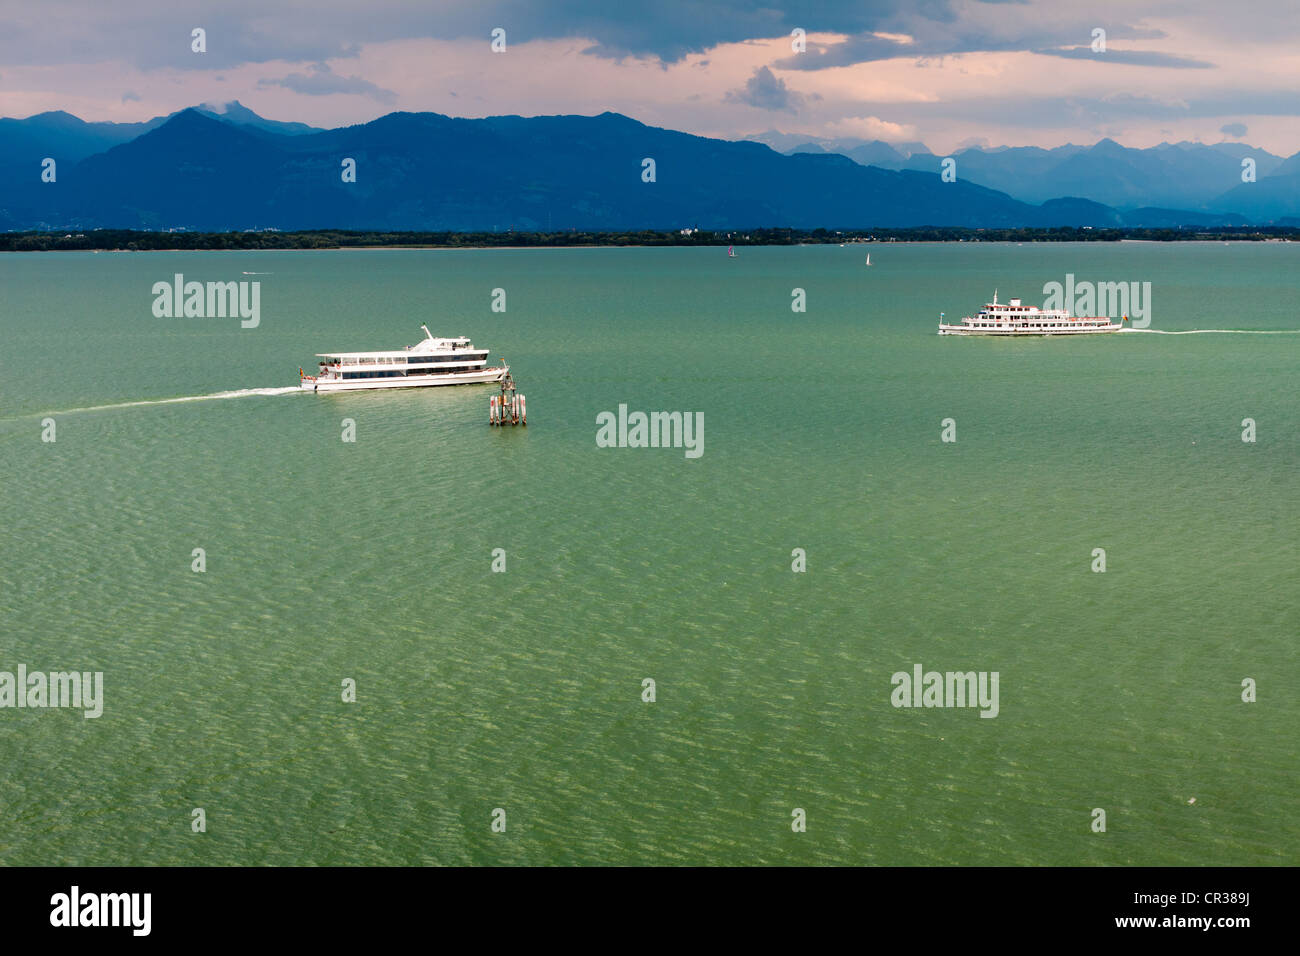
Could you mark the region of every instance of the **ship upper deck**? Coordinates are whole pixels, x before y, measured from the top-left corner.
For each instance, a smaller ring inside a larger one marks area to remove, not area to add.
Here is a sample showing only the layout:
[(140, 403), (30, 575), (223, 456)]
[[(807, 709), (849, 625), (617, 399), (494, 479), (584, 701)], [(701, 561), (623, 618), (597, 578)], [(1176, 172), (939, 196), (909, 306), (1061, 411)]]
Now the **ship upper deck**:
[(317, 357), (350, 360), (382, 361), (389, 360), (405, 363), (408, 359), (423, 356), (469, 355), (481, 357), (488, 354), (490, 350), (467, 347), (466, 348), (420, 349), (361, 352), (340, 352), (316, 353)]
[(408, 364), (412, 361), (419, 362), (422, 358), (465, 357), (467, 361), (481, 360), (489, 354), (489, 349), (475, 349), (468, 337), (436, 337), (422, 324), (426, 338), (415, 345), (398, 350), (356, 351), (338, 351), (323, 353), (316, 353), (316, 357), (346, 364)]

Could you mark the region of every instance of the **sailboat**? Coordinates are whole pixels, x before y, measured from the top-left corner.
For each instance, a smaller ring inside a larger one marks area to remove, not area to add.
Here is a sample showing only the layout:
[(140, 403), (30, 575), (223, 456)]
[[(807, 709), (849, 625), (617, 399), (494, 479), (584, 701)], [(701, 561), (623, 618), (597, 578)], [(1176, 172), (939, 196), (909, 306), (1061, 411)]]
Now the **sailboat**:
[(871, 261), (869, 252), (866, 256), (865, 265), (867, 266), (871, 266)]
[(728, 251), (728, 257), (732, 258), (736, 258), (736, 255), (734, 251), (734, 246), (729, 246)]

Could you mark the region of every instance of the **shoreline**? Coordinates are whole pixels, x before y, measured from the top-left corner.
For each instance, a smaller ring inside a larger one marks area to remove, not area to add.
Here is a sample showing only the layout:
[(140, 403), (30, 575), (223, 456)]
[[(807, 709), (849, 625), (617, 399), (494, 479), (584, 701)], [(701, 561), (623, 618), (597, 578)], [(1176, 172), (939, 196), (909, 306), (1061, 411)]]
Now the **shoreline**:
[[(99, 248), (92, 249), (34, 250), (0, 249), (0, 254), (40, 251), (45, 252), (88, 252), (112, 254), (167, 252), (185, 252), (274, 253), (312, 251), (316, 252), (455, 251), (560, 251), (564, 250), (686, 248), (681, 246), (639, 245), (590, 245), (554, 246), (374, 246), (359, 247), (339, 246), (323, 248), (205, 249), (190, 247), (163, 247), (143, 249)], [(1192, 243), (1196, 242), (1214, 244), (1281, 244), (1299, 240), (1228, 240), (1201, 239), (1197, 240), (1117, 240), (1126, 243), (1165, 244)], [(970, 244), (952, 240), (908, 240), (894, 243), (898, 245), (925, 245)], [(978, 242), (985, 245), (1024, 245), (1010, 240)], [(760, 244), (752, 244), (746, 248), (758, 248)], [(761, 244), (768, 247), (776, 244)]]
[(312, 231), (154, 232), (132, 230), (34, 231), (0, 233), (0, 252), (140, 252), (226, 251), (237, 252), (365, 250), (489, 250), (629, 248), (706, 248), (772, 246), (867, 246), (899, 242), (933, 244), (960, 243), (1173, 242), (1300, 242), (1300, 226), (1198, 228), (1095, 228), (1089, 227), (1013, 228), (923, 227), (847, 230), (771, 228), (714, 232), (699, 230), (685, 235), (680, 231), (501, 233), (465, 232), (316, 230)]

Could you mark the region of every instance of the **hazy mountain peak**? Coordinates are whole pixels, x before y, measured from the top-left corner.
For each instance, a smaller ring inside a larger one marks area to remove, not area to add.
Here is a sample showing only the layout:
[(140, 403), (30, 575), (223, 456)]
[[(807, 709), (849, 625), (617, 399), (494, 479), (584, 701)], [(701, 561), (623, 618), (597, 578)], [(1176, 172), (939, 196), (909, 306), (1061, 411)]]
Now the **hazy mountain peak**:
[(54, 110), (35, 114), (25, 119), (32, 121), (39, 121), (49, 124), (60, 124), (70, 127), (79, 127), (87, 125), (83, 120), (68, 112), (61, 110)]
[(198, 105), (197, 109), (223, 116), (229, 114), (241, 114), (260, 119), (258, 115), (244, 106), (237, 99), (221, 103), (204, 102)]
[(1111, 138), (1105, 137), (1097, 142), (1092, 148), (1093, 152), (1112, 154), (1117, 154), (1123, 152), (1126, 148)]
[(238, 125), (254, 127), (268, 131), (290, 135), (299, 135), (320, 132), (320, 129), (296, 122), (285, 122), (267, 119), (259, 115), (236, 99), (222, 103), (203, 103), (189, 109), (219, 120)]

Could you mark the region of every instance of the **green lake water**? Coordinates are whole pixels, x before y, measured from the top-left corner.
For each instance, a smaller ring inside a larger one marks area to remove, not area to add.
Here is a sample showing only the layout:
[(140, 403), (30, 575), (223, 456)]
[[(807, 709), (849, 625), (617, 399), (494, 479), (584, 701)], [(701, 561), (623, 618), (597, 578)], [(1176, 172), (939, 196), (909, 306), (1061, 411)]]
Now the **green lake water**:
[[(1046, 281), (1151, 281), (1151, 329), (1300, 330), (1300, 246), (1293, 244), (875, 244), (869, 269), (858, 246), (681, 249), (5, 254), (0, 260), (0, 671), (103, 671), (104, 713), (0, 708), (0, 864), (1042, 864), (1053, 865), (1294, 864), (1300, 843), (1297, 773), (1300, 503), (1299, 334), (1139, 334), (997, 341), (936, 336), (935, 324), (1016, 294), (1040, 306)], [(528, 400), (529, 428), (488, 428), (489, 386), (323, 395), (284, 391), (318, 351), (398, 348), (419, 341), (421, 322), (504, 356)], [(259, 327), (228, 318), (155, 318), (151, 287), (173, 278), (261, 282)], [(705, 413), (704, 450), (596, 447), (596, 416), (619, 407)], [(891, 674), (925, 670), (999, 672), (999, 710), (892, 707)], [(806, 550), (807, 572), (792, 573), (792, 549)], [(191, 810), (202, 807), (208, 832), (192, 833)], [(1106, 833), (1091, 831), (1093, 808), (1107, 811)], [(792, 289), (805, 289), (807, 312), (792, 312)], [(1092, 572), (1094, 548), (1106, 549), (1106, 573)], [(357, 703), (340, 699), (346, 678), (357, 681)], [(1242, 702), (1244, 679), (1257, 681), (1257, 702)], [(793, 809), (806, 811), (807, 832), (792, 832)]]

